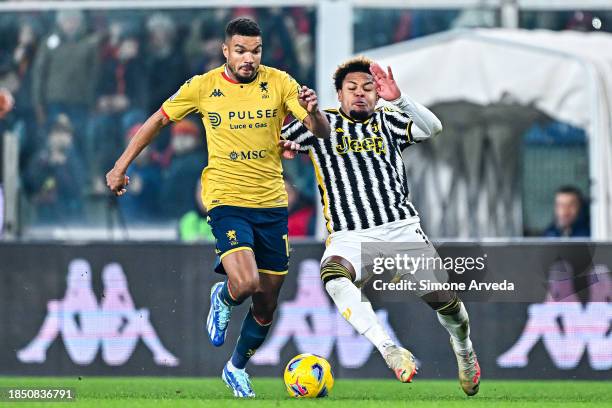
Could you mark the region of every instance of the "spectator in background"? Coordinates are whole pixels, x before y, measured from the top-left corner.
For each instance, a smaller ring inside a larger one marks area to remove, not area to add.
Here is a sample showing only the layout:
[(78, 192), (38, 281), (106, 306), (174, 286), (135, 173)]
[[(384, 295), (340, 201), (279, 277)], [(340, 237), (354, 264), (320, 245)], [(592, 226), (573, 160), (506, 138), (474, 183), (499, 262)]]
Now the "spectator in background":
[(572, 186), (565, 186), (558, 189), (555, 194), (554, 211), (554, 220), (550, 227), (543, 233), (547, 237), (590, 237), (590, 228), (585, 201), (580, 191), (576, 188)]
[(4, 118), (13, 108), (14, 104), (14, 99), (10, 91), (4, 88), (0, 88), (0, 119)]
[(202, 169), (208, 164), (200, 138), (202, 132), (196, 123), (190, 120), (186, 119), (172, 125), (171, 130), (172, 137), (171, 142), (172, 157), (169, 165), (165, 172), (164, 179), (162, 183), (161, 200), (162, 210), (165, 216), (173, 219), (177, 219), (193, 208), (193, 183), (200, 178)]
[(37, 210), (38, 222), (43, 223), (62, 223), (82, 221), (83, 213), (83, 198), (82, 194), (84, 179), (84, 167), (79, 155), (75, 150), (73, 145), (74, 131), (67, 114), (59, 114), (51, 129), (46, 147), (36, 155), (29, 165), (24, 178), (24, 183), (31, 196)]
[[(157, 13), (149, 17), (146, 23), (148, 37), (147, 52), (147, 62), (145, 66), (148, 78), (147, 87), (149, 94), (148, 104), (146, 108), (146, 112), (153, 112), (159, 109), (164, 101), (178, 89), (188, 75), (189, 69), (187, 62), (176, 38), (177, 29), (173, 20), (167, 14)], [(162, 129), (153, 146), (156, 150), (161, 151), (166, 149), (170, 141), (167, 129)]]
[(205, 12), (201, 18), (193, 21), (190, 35), (185, 44), (185, 53), (189, 62), (190, 75), (197, 75), (215, 68), (226, 62), (222, 52), (223, 34), (220, 28), (226, 19), (225, 13), (221, 14), (218, 10), (225, 11), (227, 9), (219, 9)]
[(184, 56), (181, 49), (177, 47), (176, 34), (176, 28), (175, 24), (171, 18), (164, 14), (158, 13), (152, 15), (148, 20), (146, 24), (148, 36), (148, 58), (147, 63), (149, 99), (149, 103), (146, 109), (150, 112), (156, 111), (168, 97), (178, 89), (188, 74), (188, 67)]
[(41, 30), (40, 25), (31, 17), (20, 20), (17, 43), (13, 53), (13, 71), (18, 79), (19, 83), (18, 88), (15, 92), (16, 105), (15, 108), (15, 131), (18, 133), (20, 141), (20, 167), (23, 170), (39, 145), (45, 142), (38, 137), (36, 123), (36, 116), (32, 99), (32, 71), (34, 59), (37, 51)]
[(103, 35), (96, 34), (87, 37), (83, 11), (75, 10), (59, 10), (56, 16), (57, 30), (45, 39), (39, 48), (35, 59), (32, 75), (32, 95), (39, 126), (53, 124), (62, 112), (68, 116), (77, 136), (75, 143), (81, 153), (85, 153), (85, 125), (89, 110), (94, 101), (94, 94), (99, 65), (98, 58), (98, 44)]
[(288, 196), (288, 212), (289, 216), (288, 221), (288, 233), (289, 237), (304, 237), (314, 235), (315, 223), (315, 208), (311, 201), (303, 198), (292, 182), (288, 177), (285, 177), (285, 186)]
[(143, 69), (144, 63), (141, 58), (139, 33), (136, 27), (131, 26), (126, 22), (111, 22), (109, 39), (103, 47), (101, 64), (97, 87), (97, 98), (96, 109), (89, 124), (87, 139), (87, 157), (91, 166), (90, 171), (94, 178), (103, 180), (104, 170), (113, 166), (114, 158), (118, 156), (124, 147), (123, 137), (134, 123), (142, 122), (146, 119), (145, 110), (147, 92), (146, 73)]
[(215, 238), (207, 219), (208, 217), (207, 210), (202, 201), (202, 189), (201, 182), (198, 178), (196, 182), (194, 208), (183, 215), (179, 221), (179, 234), (181, 241), (189, 242), (198, 241), (214, 242)]
[[(124, 219), (138, 223), (155, 221), (161, 219), (159, 198), (160, 192), (160, 187), (161, 169), (151, 158), (152, 154), (150, 146), (147, 146), (134, 160), (128, 169), (126, 174), (130, 179), (130, 191), (120, 200), (118, 200), (119, 208)], [(143, 124), (138, 122), (129, 129), (125, 138), (125, 144), (126, 146)]]

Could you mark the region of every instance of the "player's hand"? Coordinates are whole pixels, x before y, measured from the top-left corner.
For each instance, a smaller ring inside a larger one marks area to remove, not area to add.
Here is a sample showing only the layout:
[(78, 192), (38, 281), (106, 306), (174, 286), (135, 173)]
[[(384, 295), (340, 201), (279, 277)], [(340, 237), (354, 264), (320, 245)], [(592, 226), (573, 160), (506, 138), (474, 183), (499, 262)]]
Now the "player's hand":
[(299, 93), (298, 98), (300, 105), (305, 109), (306, 109), (309, 114), (312, 114), (318, 111), (318, 99), (315, 91), (303, 85)]
[(300, 147), (301, 146), (297, 143), (292, 141), (285, 140), (281, 140), (278, 144), (282, 151), (282, 157), (286, 159), (293, 159), (296, 155)]
[(120, 196), (124, 194), (127, 190), (127, 186), (129, 183), (129, 177), (125, 175), (125, 173), (113, 167), (106, 175), (106, 183), (109, 188), (116, 196)]
[(392, 101), (397, 99), (401, 96), (401, 92), (394, 79), (391, 68), (388, 65), (386, 73), (377, 63), (370, 64), (370, 73), (372, 74), (376, 87), (377, 94), (386, 101)]

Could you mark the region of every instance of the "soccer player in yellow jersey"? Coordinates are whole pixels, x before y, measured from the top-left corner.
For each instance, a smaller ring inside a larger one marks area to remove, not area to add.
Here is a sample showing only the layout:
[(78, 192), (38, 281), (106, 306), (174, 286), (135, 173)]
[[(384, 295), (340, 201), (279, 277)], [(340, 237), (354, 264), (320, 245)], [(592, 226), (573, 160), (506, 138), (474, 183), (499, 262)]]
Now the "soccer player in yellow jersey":
[(243, 322), (240, 335), (232, 357), (223, 369), (222, 378), (237, 397), (255, 397), (249, 378), (244, 369), (249, 359), (263, 342), (271, 325), (281, 285), (288, 270), (287, 197), (282, 176), (281, 147), (285, 156), (291, 156), (294, 142), (280, 142), (280, 130), (286, 116), (290, 113), (318, 137), (329, 137), (330, 129), (326, 117), (319, 111), (316, 94), (310, 89), (301, 86), (287, 73), (260, 64), (262, 52), (261, 30), (255, 21), (238, 17), (227, 24), (223, 48), (226, 64), (189, 80), (146, 121), (106, 177), (108, 187), (117, 195), (125, 194), (129, 180), (125, 173), (131, 162), (153, 139), (162, 127), (193, 112), (201, 114), (206, 131), (209, 161), (201, 176), (204, 204), (209, 211), (209, 219), (216, 241), (218, 259), (216, 271), (227, 274), (227, 279), (214, 285), (211, 290), (211, 304), (206, 326), (212, 345), (219, 346), (223, 344), (232, 309), (251, 296), (252, 304)]

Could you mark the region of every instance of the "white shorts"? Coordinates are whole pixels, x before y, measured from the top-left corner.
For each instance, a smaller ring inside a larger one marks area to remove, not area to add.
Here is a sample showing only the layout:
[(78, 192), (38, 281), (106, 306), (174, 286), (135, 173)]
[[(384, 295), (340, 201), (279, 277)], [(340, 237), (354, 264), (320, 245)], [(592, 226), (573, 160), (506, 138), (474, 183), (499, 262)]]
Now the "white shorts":
[[(409, 278), (418, 280), (423, 279), (434, 282), (443, 283), (448, 281), (448, 272), (442, 267), (436, 250), (420, 227), (420, 219), (416, 216), (405, 220), (396, 221), (367, 229), (355, 231), (341, 231), (332, 233), (326, 242), (327, 246), (321, 261), (321, 266), (328, 257), (339, 256), (351, 263), (356, 275), (355, 283), (359, 286), (373, 275), (374, 258), (397, 257), (412, 259), (420, 258), (425, 259), (438, 259), (440, 263), (432, 262), (426, 266), (425, 262), (418, 263), (412, 263), (412, 267), (407, 270), (403, 269), (394, 271), (394, 279), (405, 277), (409, 274)], [(420, 296), (430, 292), (416, 292)], [(362, 254), (362, 248), (366, 251)]]

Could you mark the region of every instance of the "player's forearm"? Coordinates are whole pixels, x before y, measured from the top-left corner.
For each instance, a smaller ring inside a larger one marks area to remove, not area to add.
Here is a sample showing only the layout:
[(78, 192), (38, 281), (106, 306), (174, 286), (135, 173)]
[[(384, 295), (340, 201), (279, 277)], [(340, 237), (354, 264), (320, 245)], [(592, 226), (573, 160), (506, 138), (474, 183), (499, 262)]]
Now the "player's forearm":
[(413, 100), (404, 94), (402, 94), (399, 98), (391, 102), (394, 106), (409, 116), (417, 127), (421, 130), (425, 137), (432, 137), (441, 133), (443, 128), (441, 123), (434, 113), (424, 106)]
[(145, 147), (149, 145), (157, 135), (159, 132), (169, 121), (161, 112), (158, 111), (151, 115), (133, 137), (121, 156), (116, 162), (114, 167), (124, 172), (125, 172), (131, 163)]
[(324, 114), (322, 114), (320, 110), (317, 110), (316, 112), (308, 115), (304, 120), (304, 124), (308, 129), (312, 133), (318, 138), (328, 138), (330, 134), (331, 130), (330, 125)]

